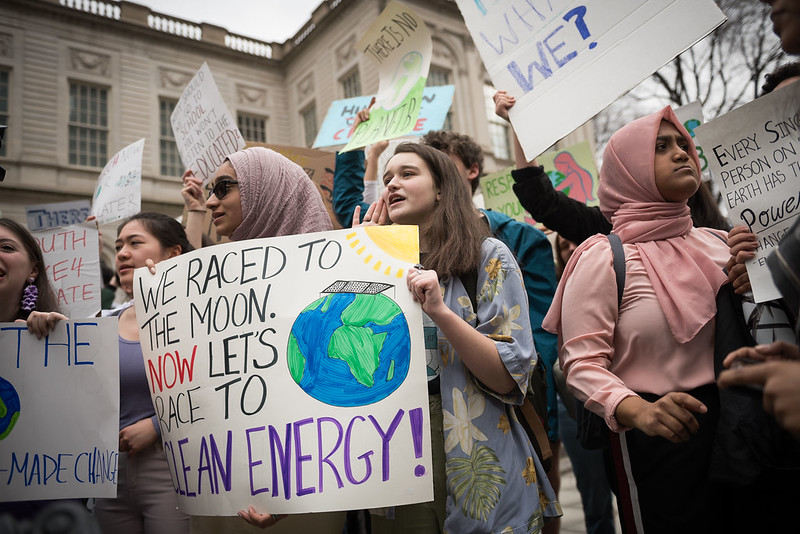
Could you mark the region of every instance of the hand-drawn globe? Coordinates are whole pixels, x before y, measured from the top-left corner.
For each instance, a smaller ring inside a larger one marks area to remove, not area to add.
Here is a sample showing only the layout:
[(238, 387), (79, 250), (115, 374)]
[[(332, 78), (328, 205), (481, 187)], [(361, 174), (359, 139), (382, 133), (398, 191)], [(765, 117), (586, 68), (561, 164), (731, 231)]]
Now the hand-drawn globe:
[(0, 377), (0, 441), (9, 435), (20, 415), (20, 400), (17, 392), (11, 383)]
[(299, 314), (292, 327), (287, 350), (288, 365), (293, 379), (310, 396), (329, 405), (348, 407), (368, 405), (384, 399), (402, 384), (408, 373), (410, 358), (410, 338), (408, 325), (400, 307), (382, 292), (393, 286), (371, 282), (338, 281), (325, 290), (326, 295), (311, 303)]

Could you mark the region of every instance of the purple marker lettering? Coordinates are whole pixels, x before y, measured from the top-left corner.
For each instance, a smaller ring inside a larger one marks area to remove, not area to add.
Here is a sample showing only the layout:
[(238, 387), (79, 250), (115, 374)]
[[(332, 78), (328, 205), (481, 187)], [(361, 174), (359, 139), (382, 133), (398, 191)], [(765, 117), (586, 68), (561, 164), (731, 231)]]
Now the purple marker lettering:
[[(413, 448), (414, 448), (415, 458), (421, 458), (423, 453), (422, 451), (423, 427), (423, 415), (422, 408), (416, 408), (409, 411), (409, 416), (411, 428)], [(425, 475), (425, 467), (422, 465), (417, 465), (414, 470), (415, 476), (419, 477)]]
[(214, 436), (210, 434), (212, 460), (214, 468), (214, 476), (216, 483), (217, 491), (219, 491), (219, 477), (221, 472), (223, 485), (226, 491), (231, 491), (232, 441), (232, 430), (227, 431), (225, 468), (223, 468), (221, 456)]
[(310, 455), (303, 455), (302, 451), (300, 431), (300, 427), (308, 424), (313, 423), (313, 418), (307, 418), (293, 423), (294, 429), (294, 444), (295, 448), (297, 488), (296, 493), (297, 497), (309, 494), (315, 493), (315, 489), (312, 487), (307, 488), (303, 487), (302, 472), (302, 464), (311, 460), (312, 456)]
[(290, 480), (291, 473), (290, 469), (291, 445), (291, 432), (292, 424), (287, 422), (285, 439), (282, 444), (280, 437), (277, 431), (273, 426), (269, 425), (269, 433), (271, 453), (272, 481), (273, 488), (272, 495), (274, 497), (278, 495), (278, 481), (277, 479), (278, 467), (275, 460), (279, 460), (281, 466), (285, 500), (289, 500)]
[(404, 410), (400, 409), (397, 413), (386, 432), (383, 431), (380, 425), (372, 415), (369, 415), (369, 418), (380, 435), (382, 440), (382, 480), (387, 481), (389, 477), (390, 467), (389, 444), (404, 414)]
[[(257, 432), (264, 431), (267, 429), (263, 426), (248, 429), (245, 431), (246, 435), (248, 454), (249, 474), (251, 495), (256, 495), (260, 493), (268, 491), (267, 487), (255, 489), (254, 484), (253, 467), (264, 463), (260, 460), (253, 461), (251, 438), (251, 434)], [(274, 485), (274, 478), (273, 480), (273, 487)]]
[[(335, 419), (327, 417), (317, 418), (318, 451), (319, 463), (319, 491), (323, 492), (323, 463), (328, 464), (332, 471), (337, 481), (338, 488), (342, 488), (344, 484), (340, 475), (335, 465), (328, 459), (337, 451), (341, 444), (343, 439), (343, 429), (341, 424)], [(323, 441), (322, 425), (325, 421), (331, 423), (337, 428), (338, 434), (336, 443), (332, 450), (325, 456), (322, 450), (324, 439)]]
[(366, 466), (366, 473), (363, 479), (359, 480), (354, 479), (350, 458), (351, 458), (350, 451), (351, 436), (353, 425), (356, 420), (365, 421), (365, 418), (361, 416), (356, 416), (349, 422), (345, 437), (345, 470), (347, 479), (353, 484), (358, 485), (366, 481), (370, 477), (372, 470), (371, 462), (369, 458), (375, 452), (371, 450), (357, 457), (359, 459), (364, 459)]
[(209, 480), (210, 490), (212, 494), (218, 493), (215, 483), (214, 477), (212, 476), (209, 453), (207, 441), (205, 436), (201, 437), (199, 458), (198, 475), (198, 489), (197, 491), (198, 495), (202, 495), (202, 483), (203, 473), (205, 472)]

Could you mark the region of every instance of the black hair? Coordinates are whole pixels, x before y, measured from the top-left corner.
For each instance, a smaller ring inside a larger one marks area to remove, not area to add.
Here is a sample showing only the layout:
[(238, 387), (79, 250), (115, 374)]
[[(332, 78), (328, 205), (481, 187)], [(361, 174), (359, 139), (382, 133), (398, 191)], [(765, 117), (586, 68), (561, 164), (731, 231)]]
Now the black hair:
[(180, 246), (181, 254), (189, 252), (194, 249), (189, 242), (184, 229), (178, 221), (170, 217), (160, 213), (150, 212), (141, 212), (130, 217), (121, 223), (117, 230), (117, 236), (119, 236), (123, 228), (129, 223), (135, 221), (139, 221), (152, 236), (158, 241), (162, 248), (167, 249), (171, 248), (175, 246)]

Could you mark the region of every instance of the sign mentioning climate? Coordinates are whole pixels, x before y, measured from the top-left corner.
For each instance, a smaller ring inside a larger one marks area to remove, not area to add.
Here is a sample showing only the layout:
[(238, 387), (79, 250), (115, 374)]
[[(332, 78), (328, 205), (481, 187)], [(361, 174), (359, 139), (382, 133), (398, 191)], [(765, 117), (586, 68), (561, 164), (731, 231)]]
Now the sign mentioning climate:
[(793, 84), (787, 87), (771, 93), (695, 129), (699, 142), (703, 145), (715, 180), (720, 188), (725, 206), (730, 212), (730, 218), (734, 225), (744, 225), (759, 238), (756, 256), (747, 265), (755, 300), (759, 302), (779, 298), (780, 294), (772, 281), (765, 259), (778, 245), (800, 212), (800, 142), (797, 135), (800, 130), (800, 84)]
[(118, 331), (116, 318), (95, 318), (90, 320), (60, 321), (48, 337), (40, 340), (28, 333), (25, 323), (0, 323), (0, 407), (0, 502), (29, 500), (116, 496), (119, 429)]
[(421, 310), (406, 290), (405, 271), (418, 260), (417, 227), (393, 226), (361, 228), (222, 244), (158, 263), (155, 276), (145, 269), (136, 270), (134, 294), (147, 375), (180, 508), (193, 515), (232, 515), (251, 504), (274, 513), (340, 510), (424, 502), (433, 499), (429, 421)]

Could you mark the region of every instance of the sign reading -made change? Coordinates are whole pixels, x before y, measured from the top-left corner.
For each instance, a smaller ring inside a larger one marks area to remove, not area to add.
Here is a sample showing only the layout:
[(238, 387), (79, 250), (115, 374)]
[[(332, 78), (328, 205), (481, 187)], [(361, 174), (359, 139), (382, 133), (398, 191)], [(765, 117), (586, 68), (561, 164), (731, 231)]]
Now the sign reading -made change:
[(433, 499), (429, 421), (421, 307), (413, 302), (405, 281), (406, 270), (418, 261), (417, 227), (393, 226), (361, 228), (222, 244), (158, 263), (155, 276), (143, 268), (136, 271), (134, 294), (147, 375), (180, 508), (194, 515), (233, 515), (250, 504), (273, 513), (340, 510), (377, 507), (427, 501)]
[(528, 159), (534, 158), (707, 34), (724, 21), (724, 16), (711, 0), (569, 0), (557, 2), (540, 0), (456, 0), (496, 90), (504, 90), (518, 99), (509, 116)]

